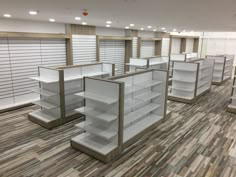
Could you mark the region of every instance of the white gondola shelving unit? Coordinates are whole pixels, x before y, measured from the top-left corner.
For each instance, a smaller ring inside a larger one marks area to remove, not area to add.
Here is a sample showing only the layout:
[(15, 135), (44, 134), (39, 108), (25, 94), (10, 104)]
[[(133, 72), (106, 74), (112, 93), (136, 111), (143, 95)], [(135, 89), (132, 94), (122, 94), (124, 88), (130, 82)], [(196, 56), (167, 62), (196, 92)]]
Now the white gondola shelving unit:
[(206, 58), (207, 59), (216, 61), (215, 62), (213, 77), (213, 82), (211, 82), (215, 85), (220, 85), (225, 81), (232, 78), (232, 73), (234, 61), (234, 55), (207, 55)]
[(182, 62), (173, 62), (172, 81), (172, 85), (171, 85), (168, 97), (169, 100), (178, 101), (186, 103), (192, 103), (200, 96), (204, 94), (209, 91), (210, 91), (212, 79), (213, 69), (214, 65), (214, 61), (210, 60), (206, 60), (202, 59), (195, 62), (190, 63)]
[(71, 143), (72, 147), (88, 154), (106, 163), (113, 159), (115, 157), (122, 153), (123, 149), (139, 139), (144, 133), (158, 124), (163, 121), (166, 115), (167, 93), (167, 84), (168, 72), (161, 70), (147, 70), (139, 72), (127, 74), (110, 78), (111, 79), (99, 79), (86, 77), (84, 80), (84, 84), (85, 88), (84, 92), (76, 94), (75, 95), (81, 98), (85, 99), (85, 106), (75, 110), (78, 112), (86, 115), (86, 120), (78, 125), (77, 126), (85, 132), (71, 139)]
[(91, 64), (77, 65), (53, 68), (47, 67), (39, 67), (39, 76), (31, 78), (31, 79), (39, 81), (40, 87), (32, 90), (32, 92), (38, 93), (41, 99), (32, 103), (38, 105), (42, 108), (40, 110), (29, 113), (28, 117), (32, 121), (46, 128), (50, 129), (60, 125), (77, 118), (81, 117), (81, 115), (74, 111), (75, 108), (82, 107), (85, 101), (74, 96), (74, 94), (83, 91), (83, 77), (88, 76), (99, 77), (103, 78), (112, 76), (114, 73), (114, 64), (96, 63), (89, 63)]

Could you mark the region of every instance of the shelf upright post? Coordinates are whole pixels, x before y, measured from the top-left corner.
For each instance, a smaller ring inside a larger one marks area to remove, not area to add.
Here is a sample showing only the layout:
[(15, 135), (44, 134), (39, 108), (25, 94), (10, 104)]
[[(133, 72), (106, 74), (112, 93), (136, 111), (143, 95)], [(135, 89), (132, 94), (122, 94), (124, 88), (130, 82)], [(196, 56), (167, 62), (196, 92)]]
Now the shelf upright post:
[(197, 68), (196, 79), (195, 84), (194, 97), (194, 102), (197, 96), (198, 84), (199, 73), (200, 67), (200, 63), (195, 63), (197, 64)]
[(166, 85), (165, 96), (164, 111), (163, 121), (164, 123), (167, 117), (167, 107), (168, 93), (169, 79), (169, 70), (165, 71), (167, 72), (166, 79)]
[(65, 117), (66, 119), (65, 104), (65, 95), (64, 80), (64, 70), (62, 69), (60, 69), (58, 70), (59, 74), (59, 82), (60, 98), (60, 106), (61, 120), (63, 123), (66, 122)]
[(224, 81), (224, 77), (225, 73), (224, 75), (225, 70), (226, 60), (226, 56), (224, 56), (224, 60), (223, 69), (221, 81), (222, 82)]
[(120, 82), (119, 85), (120, 85), (119, 90), (119, 112), (118, 116), (119, 118), (118, 123), (119, 121), (118, 126), (118, 147), (122, 147), (119, 149), (122, 150), (123, 145), (124, 123), (124, 100), (125, 94), (124, 96), (125, 92), (124, 94), (125, 83), (124, 82)]

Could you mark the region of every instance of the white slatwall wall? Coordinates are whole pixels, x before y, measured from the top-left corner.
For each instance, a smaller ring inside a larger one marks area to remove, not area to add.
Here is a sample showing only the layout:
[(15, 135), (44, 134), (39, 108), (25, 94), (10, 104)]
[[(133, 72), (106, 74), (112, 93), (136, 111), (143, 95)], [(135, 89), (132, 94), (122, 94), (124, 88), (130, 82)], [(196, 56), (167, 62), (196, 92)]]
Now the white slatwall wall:
[(73, 58), (74, 64), (78, 64), (88, 62), (95, 62), (96, 60), (96, 36), (94, 35), (72, 35), (72, 42), (73, 54)]
[(187, 39), (186, 42), (186, 52), (190, 53), (193, 52), (194, 39)]
[[(51, 66), (66, 65), (66, 49), (65, 40), (54, 40), (26, 39), (0, 39), (0, 46), (1, 44), (0, 53), (0, 73), (6, 74), (0, 76), (1, 82), (0, 91), (1, 89), (0, 98), (0, 109), (3, 108), (25, 103), (29, 102), (40, 97), (36, 94), (31, 92), (30, 89), (34, 88), (39, 87), (38, 82), (28, 78), (38, 75), (38, 66), (41, 65), (47, 66)], [(8, 100), (3, 100), (5, 96)]]
[(66, 45), (65, 40), (53, 39), (47, 40), (41, 40), (41, 48), (42, 64), (45, 66), (57, 66), (66, 65)]
[(150, 57), (155, 55), (155, 42), (153, 41), (142, 41), (141, 44), (141, 57)]
[(124, 72), (125, 53), (125, 41), (110, 41), (102, 40), (104, 41), (100, 41), (100, 61), (103, 62), (111, 63), (115, 64), (116, 69), (118, 69), (118, 71), (116, 71), (116, 74), (123, 74)]
[(0, 39), (0, 84), (0, 107), (5, 105), (6, 104), (10, 104), (14, 103), (13, 95), (13, 91), (12, 84), (10, 62), (8, 48), (8, 40), (6, 39)]
[(162, 41), (162, 48), (161, 55), (164, 56), (169, 56), (169, 52), (170, 38), (163, 38)]
[(181, 39), (179, 38), (172, 38), (172, 42), (171, 51), (172, 54), (179, 54), (180, 53), (181, 43)]
[(138, 37), (133, 37), (132, 44), (132, 56), (133, 58), (137, 58), (138, 44)]

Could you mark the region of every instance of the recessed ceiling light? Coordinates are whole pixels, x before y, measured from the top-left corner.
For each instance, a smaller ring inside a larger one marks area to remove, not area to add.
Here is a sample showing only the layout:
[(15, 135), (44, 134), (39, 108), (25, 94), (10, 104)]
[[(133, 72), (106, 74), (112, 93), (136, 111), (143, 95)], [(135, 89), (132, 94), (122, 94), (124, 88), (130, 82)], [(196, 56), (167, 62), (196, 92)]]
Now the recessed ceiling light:
[(127, 27), (126, 25), (125, 29), (129, 29), (128, 25)]
[(149, 27), (149, 29), (153, 27), (151, 26), (147, 26), (148, 29)]
[(140, 28), (140, 30), (144, 30), (144, 28)]
[(160, 28), (163, 30), (165, 30), (165, 27)]
[(107, 23), (106, 27), (110, 27), (109, 23), (108, 25)]
[(176, 31), (176, 29), (173, 29), (173, 31)]
[(87, 23), (86, 22), (82, 22), (82, 25), (87, 25)]
[(133, 25), (135, 24), (130, 24), (131, 27), (135, 26)]
[(81, 20), (81, 18), (79, 17), (75, 17), (75, 20)]
[(49, 21), (51, 22), (55, 22), (55, 19), (50, 18)]
[(164, 30), (165, 33), (168, 31)]
[(109, 21), (106, 21), (107, 24), (111, 24), (113, 22)]
[(158, 30), (154, 29), (153, 29), (154, 32)]
[(37, 15), (39, 12), (40, 11), (34, 10), (30, 10), (29, 13), (31, 15)]
[(11, 14), (4, 14), (3, 16), (7, 18), (10, 18), (11, 16)]

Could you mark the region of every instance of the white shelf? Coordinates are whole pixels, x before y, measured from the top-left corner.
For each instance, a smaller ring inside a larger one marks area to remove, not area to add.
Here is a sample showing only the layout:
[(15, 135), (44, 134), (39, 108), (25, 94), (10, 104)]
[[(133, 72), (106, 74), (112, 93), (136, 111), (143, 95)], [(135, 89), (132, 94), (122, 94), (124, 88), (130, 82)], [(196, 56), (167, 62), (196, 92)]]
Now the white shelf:
[(77, 80), (81, 80), (85, 77), (89, 77), (98, 76), (109, 74), (108, 72), (95, 72), (97, 73), (86, 74), (77, 76), (69, 77), (64, 79), (65, 82)]
[(104, 113), (100, 112), (97, 110), (95, 110), (92, 108), (81, 107), (81, 108), (75, 110), (75, 111), (90, 117), (94, 119), (96, 119), (109, 123), (113, 121), (118, 119), (118, 117), (119, 116), (108, 113)]
[(139, 95), (134, 97), (134, 99), (140, 100), (144, 102), (151, 100), (160, 96), (162, 94), (158, 92), (150, 92), (152, 93), (147, 93)]
[(78, 96), (83, 97), (83, 98), (92, 100), (107, 104), (112, 104), (117, 102), (118, 100), (119, 99), (111, 98), (99, 95), (93, 93), (85, 92), (81, 92), (74, 95)]
[(209, 74), (205, 74), (201, 75), (199, 79), (200, 79), (200, 80), (205, 78), (209, 76)]
[(184, 72), (195, 72), (197, 71), (192, 69), (188, 69), (184, 68), (186, 69), (181, 69), (173, 68), (172, 70)]
[(224, 64), (224, 62), (216, 62), (215, 60), (215, 64)]
[(179, 95), (175, 95), (172, 93), (170, 93), (169, 96), (177, 97), (182, 99), (191, 100), (194, 98), (192, 97), (188, 97)]
[(129, 113), (125, 115), (124, 116), (124, 126), (127, 127), (131, 125), (133, 123), (137, 121), (141, 118), (147, 114), (151, 113), (151, 112), (160, 107), (160, 105), (159, 104), (151, 103), (143, 107), (138, 109), (135, 111)]
[(187, 80), (181, 79), (183, 80), (177, 79), (172, 78), (172, 81), (180, 82), (191, 83), (195, 83), (195, 79), (194, 81)]
[(147, 88), (158, 85), (162, 83), (163, 82), (155, 80), (152, 80), (145, 82), (136, 83), (133, 85), (145, 88)]
[(204, 70), (210, 68), (212, 66), (207, 65), (209, 66), (206, 66), (200, 67), (200, 70)]
[(231, 71), (229, 70), (227, 71), (225, 71), (224, 74), (229, 73)]
[[(117, 131), (116, 133), (113, 129), (113, 131), (99, 128), (94, 126), (93, 127), (91, 123), (90, 125), (89, 125), (85, 128), (86, 132), (88, 132), (93, 135), (99, 137), (108, 141), (109, 141), (117, 135)], [(118, 127), (118, 124), (117, 125)]]
[(196, 89), (193, 88), (191, 89), (181, 88), (171, 87), (171, 89), (176, 90), (184, 91), (188, 92), (192, 92)]
[(199, 88), (197, 91), (197, 95), (199, 95), (207, 90), (209, 88), (203, 87)]
[(154, 114), (150, 114), (150, 115), (126, 128), (125, 127), (124, 134), (124, 142), (128, 141), (130, 139), (147, 128), (163, 118), (164, 117), (160, 116)]
[(32, 103), (40, 106), (43, 108), (48, 109), (52, 109), (58, 107), (58, 106), (52, 104), (46, 101), (40, 100), (34, 102)]
[(55, 79), (56, 80), (52, 79), (51, 79), (40, 77), (31, 77), (29, 78), (43, 83), (55, 83), (60, 81)]
[(127, 95), (141, 90), (146, 89), (151, 87), (156, 86), (162, 83), (161, 81), (151, 80), (153, 81), (143, 82), (137, 83), (133, 85), (126, 85), (125, 88), (125, 94)]
[(102, 141), (95, 136), (92, 135), (88, 133), (84, 133), (82, 134), (77, 136), (73, 138), (72, 137), (72, 141), (82, 145), (101, 154), (105, 155), (109, 153), (117, 147), (119, 145), (112, 142)]
[(233, 96), (229, 98), (232, 98), (230, 99), (236, 100), (236, 96)]
[(36, 89), (31, 89), (31, 91), (39, 94), (44, 96), (49, 97), (58, 95), (58, 93), (53, 92), (49, 91), (39, 88), (34, 88)]
[(233, 105), (232, 104), (228, 105), (229, 108), (236, 109), (236, 105)]
[(223, 80), (225, 80), (231, 77), (229, 76), (224, 76)]
[(198, 83), (198, 88), (202, 87), (207, 84), (208, 84), (209, 81), (202, 81)]

